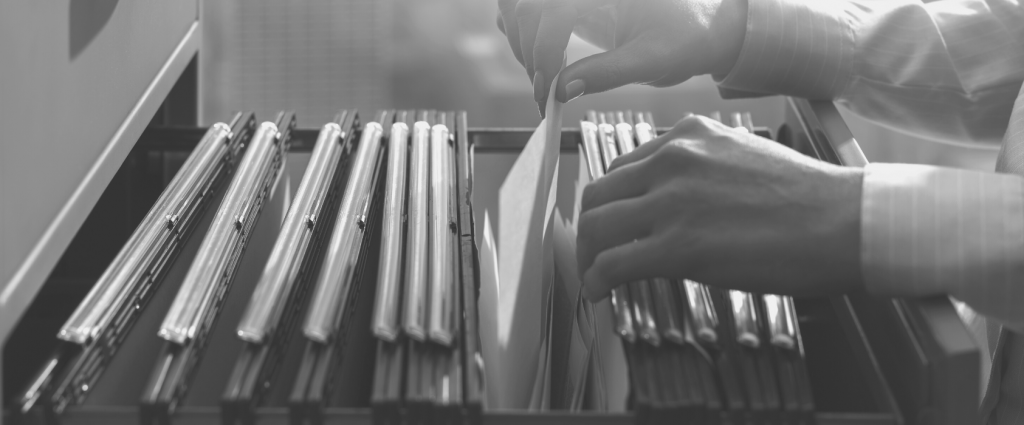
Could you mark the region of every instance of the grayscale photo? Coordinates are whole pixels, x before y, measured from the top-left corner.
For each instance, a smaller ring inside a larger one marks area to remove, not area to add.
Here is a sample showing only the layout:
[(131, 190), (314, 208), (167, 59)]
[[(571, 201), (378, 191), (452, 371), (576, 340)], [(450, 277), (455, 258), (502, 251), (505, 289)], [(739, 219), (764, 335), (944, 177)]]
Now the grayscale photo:
[(0, 2), (0, 425), (526, 425), (1024, 425), (1024, 0), (7, 0)]

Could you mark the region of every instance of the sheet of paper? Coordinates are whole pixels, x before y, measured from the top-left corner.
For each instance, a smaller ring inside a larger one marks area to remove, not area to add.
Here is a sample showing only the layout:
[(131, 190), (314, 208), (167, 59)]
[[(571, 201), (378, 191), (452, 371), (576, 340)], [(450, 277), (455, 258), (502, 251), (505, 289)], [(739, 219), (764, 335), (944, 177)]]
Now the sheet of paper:
[[(589, 372), (584, 383), (586, 387), (585, 408), (597, 411), (626, 412), (629, 391), (628, 368), (620, 340), (614, 331), (614, 320), (610, 300), (606, 299), (596, 304), (583, 300), (576, 320), (582, 325), (578, 329), (583, 340), (587, 341), (589, 350), (588, 363)], [(585, 155), (581, 145), (578, 149), (578, 173), (575, 188), (572, 220), (566, 224), (565, 230), (572, 233), (570, 237), (555, 238), (555, 241), (566, 241), (566, 247), (556, 247), (556, 253), (561, 252), (565, 260), (556, 262), (561, 273), (579, 279), (575, 259), (575, 250), (576, 230), (579, 219), (581, 201), (584, 189), (591, 181)]]
[[(572, 397), (569, 410), (574, 412), (582, 410), (589, 378), (591, 377), (588, 371), (593, 360), (593, 346), (583, 335), (581, 328), (581, 322), (574, 322), (573, 342), (571, 346), (570, 358), (581, 358), (582, 361), (572, 363), (573, 367), (579, 371), (570, 371), (570, 379), (566, 385), (571, 385), (571, 389), (570, 393)], [(576, 353), (580, 350), (583, 350), (581, 355)]]
[(598, 330), (594, 353), (600, 360), (592, 363), (597, 370), (592, 371), (595, 375), (603, 377), (603, 386), (600, 390), (606, 394), (606, 407), (608, 412), (626, 412), (629, 392), (629, 382), (628, 367), (621, 341), (615, 332), (612, 307), (609, 297), (597, 303), (593, 304), (596, 328)]
[(556, 362), (562, 362), (567, 365), (566, 372), (561, 378), (565, 382), (555, 383), (564, 387), (569, 410), (579, 410), (586, 389), (585, 385), (591, 360), (591, 353), (594, 343), (592, 327), (593, 323), (588, 315), (580, 314), (587, 303), (581, 296), (581, 281), (578, 275), (576, 257), (576, 231), (566, 222), (556, 210), (555, 214), (552, 240), (554, 247), (554, 259), (559, 275), (556, 281), (563, 285), (565, 290), (571, 297), (569, 326), (568, 345), (563, 359), (555, 359)]
[(480, 289), (478, 301), (479, 330), (481, 343), (481, 352), (484, 362), (484, 377), (492, 377), (491, 385), (485, 384), (485, 407), (492, 408), (502, 405), (500, 401), (503, 396), (504, 387), (499, 379), (502, 375), (501, 361), (498, 340), (498, 317), (495, 313), (498, 309), (498, 297), (500, 285), (498, 274), (498, 260), (491, 223), (488, 212), (484, 210), (484, 222), (482, 236), (479, 240), (478, 248), (480, 267)]
[(576, 257), (576, 232), (574, 228), (562, 218), (556, 210), (553, 231), (554, 235), (552, 242), (554, 246), (555, 264), (562, 280), (568, 291), (575, 299), (579, 296), (582, 285), (578, 272)]
[[(545, 275), (545, 290), (542, 313), (542, 320), (541, 347), (538, 354), (538, 364), (528, 411), (545, 411), (550, 410), (551, 392), (551, 377), (553, 340), (552, 339), (553, 313), (554, 267), (545, 267), (545, 270), (552, 272)], [(547, 262), (553, 262), (553, 254), (550, 250), (545, 257)]]
[[(570, 356), (576, 301), (577, 293), (570, 290), (556, 266), (551, 291), (551, 322), (549, 339), (550, 345), (550, 380), (553, 384), (550, 390), (550, 404), (552, 408), (561, 410), (568, 409), (571, 403), (571, 390), (567, 384), (570, 366)], [(559, 231), (557, 229), (564, 225), (557, 208), (551, 223), (556, 227), (550, 231), (554, 238), (552, 246), (558, 246)], [(553, 253), (554, 261), (558, 263), (558, 255)]]
[(582, 145), (578, 145), (578, 174), (574, 186), (575, 190), (574, 195), (573, 214), (569, 223), (568, 227), (572, 229), (577, 229), (577, 225), (580, 213), (582, 197), (585, 187), (591, 180), (584, 150)]
[(496, 375), (491, 375), (503, 387), (497, 408), (527, 408), (530, 402), (536, 374), (544, 324), (540, 312), (545, 304), (545, 275), (551, 275), (545, 269), (544, 253), (550, 241), (546, 232), (554, 208), (561, 130), (561, 104), (554, 100), (554, 85), (546, 109), (546, 117), (535, 131), (499, 189), (498, 258), (498, 354), (500, 369)]
[[(589, 366), (589, 377), (586, 382), (587, 401), (586, 408), (599, 411), (626, 412), (629, 390), (628, 367), (621, 343), (614, 330), (614, 318), (610, 299), (606, 298), (597, 304), (584, 301), (579, 315), (589, 317), (590, 328), (581, 327), (580, 331), (584, 337), (592, 336), (592, 342)], [(570, 252), (574, 255), (576, 250), (575, 242), (583, 191), (591, 179), (582, 146), (578, 146), (578, 153), (579, 164), (574, 196), (573, 219), (565, 228), (573, 233), (571, 237), (564, 239), (573, 241), (571, 247), (564, 248), (564, 252)], [(578, 274), (574, 256), (572, 256), (571, 267), (566, 267), (565, 274)], [(585, 321), (581, 317), (580, 324)]]

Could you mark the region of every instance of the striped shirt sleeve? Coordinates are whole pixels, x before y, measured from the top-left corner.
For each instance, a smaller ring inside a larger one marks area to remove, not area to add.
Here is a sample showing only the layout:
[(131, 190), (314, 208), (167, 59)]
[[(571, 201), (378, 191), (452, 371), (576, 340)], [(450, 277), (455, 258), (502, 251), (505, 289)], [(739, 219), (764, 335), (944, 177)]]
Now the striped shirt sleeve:
[[(746, 36), (735, 66), (727, 75), (715, 77), (724, 98), (776, 93), (807, 98), (837, 100), (856, 114), (887, 127), (946, 140), (996, 142), (1002, 140), (1024, 73), (1024, 10), (1018, 0), (940, 0), (926, 3), (918, 0), (749, 0)], [(1024, 283), (1013, 279), (1024, 275), (1024, 180), (1016, 176), (917, 165), (873, 164), (866, 168), (862, 201), (861, 261), (866, 288), (875, 295), (912, 296), (944, 293), (953, 295), (987, 316), (1024, 331), (1024, 309), (1018, 306), (1024, 298)]]
[(894, 128), (945, 140), (995, 142), (1001, 139), (1024, 74), (1024, 9), (1017, 0), (943, 0), (924, 3), (918, 0), (749, 0), (747, 32), (739, 57), (730, 73), (717, 79), (724, 98), (773, 93), (816, 99), (834, 99), (866, 119)]
[(740, 54), (730, 73), (717, 81), (724, 98), (740, 97), (752, 94), (781, 94), (816, 99), (833, 99), (843, 92), (851, 77), (855, 41), (848, 20), (844, 18), (844, 2), (812, 0), (749, 0), (746, 33)]
[(863, 184), (861, 220), (861, 253), (862, 273), (866, 289), (871, 293), (884, 296), (919, 296), (945, 293), (960, 299), (977, 311), (1018, 331), (1024, 330), (1024, 311), (1019, 300), (1024, 300), (1024, 240), (1024, 179), (1018, 176), (920, 165), (875, 163), (867, 166)]

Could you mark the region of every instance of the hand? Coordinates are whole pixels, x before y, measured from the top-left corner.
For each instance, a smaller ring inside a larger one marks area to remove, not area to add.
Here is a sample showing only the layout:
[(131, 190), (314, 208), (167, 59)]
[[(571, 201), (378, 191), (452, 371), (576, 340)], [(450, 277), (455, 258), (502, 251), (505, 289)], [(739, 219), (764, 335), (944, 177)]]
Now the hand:
[(678, 84), (693, 76), (711, 73), (724, 75), (731, 69), (740, 51), (746, 28), (747, 0), (499, 0), (498, 26), (505, 34), (517, 59), (525, 66), (534, 86), (534, 97), (543, 109), (552, 79), (558, 72), (563, 62), (564, 52), (572, 33), (608, 51), (585, 58), (568, 66), (559, 76), (556, 89), (556, 99), (563, 103), (581, 95), (601, 92), (632, 83), (646, 84), (661, 87)]
[(679, 122), (670, 132), (616, 159), (607, 175), (584, 188), (576, 253), (588, 300), (601, 300), (611, 289), (623, 283), (655, 277), (686, 278), (723, 288), (794, 295), (838, 294), (860, 287), (860, 209), (862, 170), (818, 161), (764, 138), (700, 117), (690, 117)]

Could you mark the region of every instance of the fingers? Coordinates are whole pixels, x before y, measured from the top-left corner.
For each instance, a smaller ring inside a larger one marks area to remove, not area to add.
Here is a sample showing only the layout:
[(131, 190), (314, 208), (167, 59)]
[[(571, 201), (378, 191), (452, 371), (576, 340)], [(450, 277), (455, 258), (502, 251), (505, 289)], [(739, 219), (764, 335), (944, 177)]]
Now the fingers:
[[(515, 12), (519, 35), (519, 46), (524, 63), (531, 81), (534, 81), (534, 61), (533, 50), (540, 24), (544, 0), (520, 0), (515, 8)], [(537, 87), (535, 84), (535, 95)]]
[(610, 176), (612, 172), (632, 164), (640, 162), (648, 158), (668, 142), (678, 137), (667, 133), (654, 139), (649, 142), (639, 146), (635, 149), (627, 154), (618, 156), (610, 165), (607, 171)]
[(607, 174), (603, 177), (592, 182), (585, 187), (581, 201), (581, 214), (609, 203), (639, 197), (646, 193), (650, 185), (652, 179), (642, 167), (626, 167), (614, 173)]
[(671, 130), (644, 144), (639, 146), (631, 152), (625, 155), (621, 155), (614, 160), (607, 171), (609, 173), (630, 164), (636, 163), (644, 160), (648, 158), (670, 141), (682, 138), (691, 138), (708, 128), (711, 120), (707, 118), (687, 114), (686, 116), (675, 124)]
[(635, 39), (625, 45), (611, 50), (584, 58), (570, 65), (560, 74), (556, 91), (556, 99), (563, 103), (584, 94), (599, 93), (629, 84), (650, 82), (660, 80), (667, 72), (657, 65), (665, 61), (648, 47), (644, 47), (649, 43), (642, 39)]
[(602, 8), (593, 7), (585, 11), (578, 9), (578, 16), (574, 30), (574, 34), (582, 40), (595, 46), (603, 50), (612, 50), (615, 46), (615, 40), (616, 24), (617, 18), (613, 9), (609, 8), (600, 9)]
[(501, 23), (499, 27), (506, 36), (513, 54), (519, 63), (525, 65), (520, 46), (520, 40), (515, 10), (518, 0), (499, 0), (499, 11)]
[(668, 275), (666, 264), (670, 259), (666, 259), (661, 244), (656, 238), (646, 238), (635, 242), (617, 246), (601, 252), (583, 275), (584, 294), (590, 301), (595, 302), (600, 300), (607, 296), (610, 291), (621, 284), (650, 277)]
[(573, 30), (578, 14), (576, 7), (566, 2), (549, 2), (542, 12), (532, 53), (534, 69), (533, 77), (535, 101), (545, 103), (554, 79), (561, 69), (564, 62), (566, 48)]
[(625, 200), (613, 202), (585, 212), (580, 215), (578, 226), (579, 230), (577, 241), (577, 263), (581, 274), (590, 267), (597, 255), (604, 250), (645, 238), (650, 235), (652, 221), (649, 216), (651, 209), (646, 205), (650, 202), (640, 198), (634, 198)]

